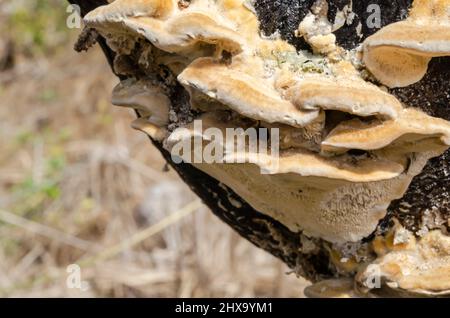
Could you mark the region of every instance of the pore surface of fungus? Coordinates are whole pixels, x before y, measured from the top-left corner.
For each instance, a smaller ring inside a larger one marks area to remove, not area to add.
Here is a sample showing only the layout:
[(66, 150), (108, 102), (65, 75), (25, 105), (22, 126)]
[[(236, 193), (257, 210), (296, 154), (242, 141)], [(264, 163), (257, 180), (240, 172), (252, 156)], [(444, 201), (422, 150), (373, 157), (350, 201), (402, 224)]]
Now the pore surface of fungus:
[[(391, 87), (407, 85), (421, 79), (432, 56), (449, 55), (448, 1), (438, 0), (427, 1), (416, 0), (407, 20), (390, 25), (365, 40), (362, 57), (355, 51), (346, 51), (337, 44), (332, 25), (327, 19), (328, 1), (318, 0), (300, 23), (296, 36), (304, 38), (312, 47), (314, 54), (298, 50), (276, 35), (268, 37), (260, 35), (257, 17), (250, 2), (241, 0), (193, 0), (182, 4), (171, 0), (117, 0), (89, 13), (85, 18), (86, 25), (102, 35), (115, 54), (115, 72), (128, 75), (113, 91), (113, 101), (115, 105), (135, 108), (142, 117), (131, 125), (146, 133), (173, 154), (180, 144), (189, 145), (180, 157), (233, 191), (255, 210), (274, 219), (305, 240), (320, 242), (323, 253), (327, 254), (336, 273), (346, 277), (356, 276), (362, 290), (371, 265), (380, 264), (384, 278), (404, 291), (430, 293), (445, 293), (449, 288), (447, 283), (437, 284), (439, 273), (448, 273), (448, 263), (439, 263), (434, 259), (450, 257), (446, 236), (440, 233), (421, 238), (407, 250), (391, 250), (382, 255), (370, 243), (391, 202), (402, 197), (413, 179), (420, 173), (430, 158), (441, 155), (450, 146), (450, 124), (447, 120), (435, 118), (401, 102), (384, 88), (367, 81), (364, 64), (381, 83)], [(252, 128), (279, 129), (278, 140), (267, 138), (264, 143), (270, 148), (279, 143), (279, 149), (261, 154), (250, 147), (225, 149), (221, 162), (205, 162), (202, 157), (207, 151), (214, 158), (230, 141), (212, 138), (211, 130), (225, 137), (228, 128), (245, 130)], [(412, 280), (389, 270), (398, 259), (409, 258), (402, 266), (413, 268), (422, 261), (433, 269), (429, 283), (419, 280), (423, 272), (416, 268)], [(346, 279), (328, 282), (310, 289), (310, 295), (317, 295), (322, 287), (336, 294), (346, 294), (342, 291), (350, 285)], [(442, 247), (440, 254), (423, 254), (435, 246)], [(355, 247), (352, 256), (343, 248), (346, 244)], [(315, 255), (317, 248), (305, 249), (308, 256)], [(195, 120), (202, 121), (202, 130), (195, 130)]]
[(387, 26), (365, 40), (364, 44), (364, 62), (373, 75), (383, 84), (389, 87), (404, 87), (419, 81), (425, 74), (431, 58), (450, 55), (450, 0), (415, 0), (408, 19)]

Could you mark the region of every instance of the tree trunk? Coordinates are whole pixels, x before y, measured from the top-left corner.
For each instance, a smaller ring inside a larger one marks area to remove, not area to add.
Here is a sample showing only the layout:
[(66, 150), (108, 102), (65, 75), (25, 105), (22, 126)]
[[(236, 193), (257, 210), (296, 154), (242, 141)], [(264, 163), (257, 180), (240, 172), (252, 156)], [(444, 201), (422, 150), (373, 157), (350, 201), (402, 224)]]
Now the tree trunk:
[[(230, 189), (208, 175), (188, 164), (173, 164), (169, 153), (157, 142), (152, 140), (153, 145), (159, 150), (168, 163), (213, 212), (219, 218), (252, 243), (280, 259), (298, 274), (314, 282), (335, 277), (336, 269), (331, 266), (329, 253), (323, 248), (313, 254), (302, 252), (302, 243), (300, 234), (291, 231), (279, 222), (257, 211)], [(450, 218), (450, 196), (449, 151), (443, 155), (430, 161), (422, 174), (416, 177), (403, 198), (392, 203), (385, 218), (380, 224), (380, 229), (387, 228), (390, 220), (395, 216), (406, 229), (415, 230), (422, 220), (424, 208), (438, 206), (444, 219)], [(448, 58), (435, 58), (431, 63), (424, 79), (417, 83), (405, 88), (392, 89), (391, 93), (407, 104), (412, 101), (430, 115), (450, 120), (450, 92), (450, 64)], [(279, 32), (282, 38), (294, 45), (298, 49), (309, 49), (308, 44), (293, 35), (299, 24), (309, 11), (315, 0), (255, 0), (255, 8), (259, 18), (261, 31), (268, 35)], [(353, 11), (357, 14), (351, 23), (339, 29), (336, 33), (338, 44), (347, 49), (356, 48), (365, 38), (379, 30), (366, 27), (366, 23), (362, 23), (362, 37), (357, 35), (357, 26), (371, 16), (367, 8), (369, 4), (377, 4), (381, 7), (382, 26), (404, 19), (413, 0), (362, 0), (353, 2)], [(73, 4), (79, 5), (83, 15), (100, 5), (106, 4), (106, 0), (68, 0)], [(334, 21), (336, 14), (352, 1), (349, 0), (328, 0), (329, 5), (328, 20)], [(175, 93), (170, 97), (173, 103), (186, 103), (186, 94), (181, 86), (175, 86), (170, 89)], [(105, 40), (99, 37), (98, 41), (110, 65), (113, 65), (114, 53), (106, 44)], [(408, 213), (401, 212), (405, 202), (409, 207)], [(315, 245), (323, 246), (327, 243), (315, 239)], [(371, 240), (372, 236), (365, 240)]]

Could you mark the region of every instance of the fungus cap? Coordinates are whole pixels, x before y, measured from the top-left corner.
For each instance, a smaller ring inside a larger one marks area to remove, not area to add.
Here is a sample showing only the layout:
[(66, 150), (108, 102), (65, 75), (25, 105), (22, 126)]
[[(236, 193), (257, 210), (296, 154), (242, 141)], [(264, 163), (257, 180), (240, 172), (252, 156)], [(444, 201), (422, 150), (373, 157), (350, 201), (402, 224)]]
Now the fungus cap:
[(376, 86), (365, 82), (360, 79), (352, 79), (340, 78), (334, 79), (324, 76), (315, 76), (314, 78), (308, 77), (302, 80), (295, 86), (289, 90), (288, 94), (292, 103), (301, 109), (310, 110), (318, 109), (331, 110), (336, 110), (360, 116), (379, 116), (393, 118), (397, 118), (398, 114), (403, 108), (400, 102), (393, 96), (383, 91)]
[(142, 80), (137, 81), (134, 79), (128, 79), (118, 84), (114, 89), (112, 95), (112, 103), (117, 106), (130, 107), (140, 111), (142, 116), (150, 116), (153, 123), (159, 126), (164, 126), (168, 124), (170, 101), (169, 99), (160, 88), (154, 85), (150, 81)]
[(284, 100), (276, 90), (261, 79), (252, 76), (229, 67), (223, 63), (217, 62), (210, 58), (202, 58), (196, 60), (191, 64), (178, 76), (178, 80), (189, 89), (197, 90), (222, 103), (242, 115), (257, 120), (262, 120), (269, 123), (277, 122), (297, 127), (303, 127), (311, 123), (319, 117), (319, 111), (315, 110), (304, 111), (297, 108), (291, 102)]
[(120, 35), (132, 38), (142, 36), (148, 40), (154, 45), (162, 50), (169, 52), (178, 52), (189, 49), (202, 42), (216, 45), (222, 49), (233, 53), (240, 52), (244, 44), (239, 34), (226, 25), (212, 18), (214, 12), (186, 10), (182, 12), (174, 9), (173, 1), (155, 0), (140, 1), (118, 0), (108, 5), (99, 7), (86, 15), (84, 19), (87, 26), (96, 29), (107, 38)]
[(439, 230), (429, 232), (419, 239), (416, 244), (404, 248), (400, 248), (390, 251), (386, 254), (381, 256), (372, 263), (359, 271), (356, 277), (356, 282), (362, 292), (376, 292), (372, 286), (367, 286), (375, 269), (381, 282), (385, 282), (385, 286), (399, 293), (410, 295), (426, 295), (431, 296), (446, 295), (450, 294), (450, 237), (444, 234)]
[[(340, 123), (337, 127), (332, 130), (322, 143), (322, 150), (332, 152), (339, 152), (352, 149), (367, 150), (377, 150), (388, 146), (402, 137), (402, 142), (406, 142), (410, 141), (414, 142), (423, 139), (435, 138), (442, 146), (446, 146), (450, 145), (450, 126), (449, 122), (442, 119), (431, 117), (420, 111), (415, 109), (410, 108), (402, 111), (399, 118), (396, 120), (364, 122), (358, 119), (354, 119)], [(414, 146), (409, 151), (414, 152)], [(431, 142), (430, 147), (435, 146)]]
[(408, 86), (421, 80), (426, 73), (431, 57), (450, 56), (450, 0), (416, 0), (407, 20), (391, 24), (385, 27), (365, 40), (363, 61), (372, 74), (382, 83), (392, 88)]

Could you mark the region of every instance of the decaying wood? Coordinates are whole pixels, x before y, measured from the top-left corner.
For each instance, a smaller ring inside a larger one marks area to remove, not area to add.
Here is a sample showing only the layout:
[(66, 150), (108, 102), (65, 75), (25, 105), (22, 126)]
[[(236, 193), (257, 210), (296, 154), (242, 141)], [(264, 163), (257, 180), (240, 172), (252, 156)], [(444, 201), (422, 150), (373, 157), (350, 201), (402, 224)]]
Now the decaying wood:
[[(173, 163), (168, 152), (157, 142), (152, 140), (153, 145), (158, 149), (170, 165), (211, 210), (217, 216), (249, 241), (280, 259), (297, 273), (313, 281), (333, 277), (335, 272), (324, 248), (314, 254), (302, 253), (302, 242), (298, 233), (292, 232), (280, 223), (254, 209), (229, 188), (187, 163), (177, 164)], [(438, 207), (437, 212), (442, 219), (450, 219), (450, 180), (449, 159), (450, 151), (445, 154), (430, 161), (422, 173), (414, 179), (408, 191), (402, 199), (392, 202), (386, 217), (380, 224), (379, 231), (386, 229), (394, 216), (407, 229), (413, 232), (419, 231), (423, 225), (425, 208)], [(403, 102), (418, 107), (433, 116), (450, 120), (450, 65), (449, 58), (437, 58), (432, 61), (427, 74), (420, 82), (405, 88), (398, 88), (389, 90)], [(279, 32), (281, 37), (300, 49), (309, 49), (308, 44), (302, 39), (294, 37), (294, 32), (315, 1), (311, 0), (255, 0), (255, 8), (261, 23), (261, 31), (268, 35)], [(354, 2), (353, 11), (358, 14), (351, 22), (335, 32), (338, 44), (348, 49), (354, 48), (366, 38), (378, 30), (369, 28), (363, 22), (361, 32), (357, 31), (358, 25), (370, 16), (366, 9), (369, 4), (378, 4), (381, 9), (382, 26), (404, 19), (413, 0), (365, 0)], [(173, 105), (181, 108), (188, 103), (187, 94), (179, 84), (165, 77), (166, 71), (163, 67), (155, 65), (155, 72), (160, 73), (159, 78), (162, 84), (167, 86)], [(68, 0), (80, 6), (83, 15), (100, 5), (107, 4), (105, 0)], [(328, 0), (329, 6), (328, 19), (333, 21), (337, 12), (350, 4), (351, 0)], [(110, 64), (113, 65), (114, 53), (107, 46), (104, 39), (98, 36), (97, 40)], [(85, 43), (92, 44), (93, 35), (87, 32)], [(326, 243), (316, 240), (315, 244), (319, 246)], [(81, 44), (77, 49), (84, 48)]]

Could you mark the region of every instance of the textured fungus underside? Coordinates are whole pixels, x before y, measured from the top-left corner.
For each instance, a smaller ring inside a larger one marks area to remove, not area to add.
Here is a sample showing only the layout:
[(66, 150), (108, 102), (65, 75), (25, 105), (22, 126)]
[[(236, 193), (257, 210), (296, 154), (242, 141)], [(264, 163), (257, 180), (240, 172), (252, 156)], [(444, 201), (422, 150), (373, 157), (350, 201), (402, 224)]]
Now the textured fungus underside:
[[(296, 233), (290, 231), (283, 225), (277, 221), (255, 210), (232, 190), (220, 182), (187, 163), (174, 164), (168, 151), (158, 142), (150, 138), (151, 143), (157, 148), (170, 166), (177, 172), (180, 177), (202, 200), (216, 216), (253, 244), (280, 259), (292, 269), (296, 275), (300, 275), (314, 282), (333, 277), (333, 271), (330, 267), (329, 257), (325, 250), (320, 250), (315, 253), (303, 253), (301, 249), (302, 245), (300, 236)], [(184, 88), (177, 83), (171, 82), (168, 70), (155, 66), (155, 72), (159, 83), (166, 86), (172, 103), (172, 109), (182, 114), (189, 103), (189, 96)], [(69, 2), (80, 6), (82, 16), (96, 8), (107, 3), (107, 0), (68, 0)], [(99, 36), (97, 41), (105, 55), (109, 64), (113, 67), (115, 54), (107, 45), (105, 39)], [(126, 79), (125, 75), (115, 74), (121, 79)], [(78, 43), (74, 46), (78, 50), (85, 49), (83, 45), (78, 49)], [(135, 114), (140, 117), (139, 111)]]
[[(372, 241), (374, 236), (369, 236), (360, 243), (352, 243), (335, 246), (321, 239), (308, 238), (304, 235), (292, 232), (282, 224), (265, 215), (258, 212), (228, 187), (188, 164), (172, 165), (188, 185), (201, 197), (214, 213), (253, 243), (280, 258), (298, 273), (314, 281), (334, 277), (338, 272), (345, 276), (354, 273), (353, 258), (343, 264), (340, 260), (348, 257), (344, 250), (349, 249), (348, 256), (353, 257), (368, 247), (368, 242)], [(448, 199), (449, 189), (448, 152), (441, 156), (430, 160), (421, 174), (415, 178), (403, 198), (392, 202), (387, 215), (380, 223), (377, 235), (393, 232), (396, 238), (396, 226), (407, 229), (416, 234), (422, 234), (426, 231), (448, 225), (449, 212)], [(421, 81), (405, 88), (398, 88), (390, 90), (400, 101), (420, 108), (430, 115), (449, 120), (450, 90), (448, 82), (450, 65), (449, 58), (438, 58), (431, 61), (428, 73)], [(256, 0), (254, 6), (261, 22), (260, 27), (268, 36), (277, 31), (285, 39), (299, 49), (308, 49), (308, 45), (304, 40), (294, 36), (294, 32), (315, 1), (272, 1)], [(345, 25), (335, 32), (338, 44), (347, 49), (352, 49), (378, 30), (365, 28), (364, 23), (359, 35), (357, 29), (360, 21), (364, 21), (369, 15), (366, 9), (369, 2), (379, 4), (382, 11), (382, 26), (405, 18), (412, 1), (354, 1), (353, 11), (357, 14), (350, 25)], [(196, 114), (190, 110), (188, 95), (184, 89), (175, 79), (168, 68), (155, 64), (144, 71), (151, 69), (154, 74), (154, 82), (162, 87), (172, 103), (170, 108), (187, 122)], [(329, 0), (328, 20), (333, 21), (336, 13), (351, 2)], [(103, 1), (81, 1), (70, 1), (81, 4), (85, 14)], [(114, 60), (114, 55), (101, 37), (99, 41), (112, 65)], [(136, 63), (135, 52), (131, 52), (128, 62), (137, 73), (143, 72)], [(157, 141), (153, 140), (154, 145), (160, 150), (168, 162), (173, 164), (169, 154)], [(410, 289), (431, 289), (436, 286), (429, 285)], [(394, 277), (390, 273), (386, 273), (386, 277)], [(381, 244), (389, 245), (388, 239)], [(389, 265), (390, 259), (383, 260)], [(360, 257), (367, 257), (363, 252)], [(385, 254), (376, 252), (378, 256)], [(417, 256), (418, 261), (423, 256)]]
[[(422, 226), (423, 213), (431, 207), (439, 207), (438, 212), (443, 220), (450, 219), (450, 149), (446, 153), (436, 158), (431, 159), (420, 174), (414, 178), (406, 194), (401, 199), (393, 201), (388, 210), (388, 215), (382, 223), (382, 227), (394, 217), (398, 218), (405, 227), (414, 232), (418, 231)], [(390, 89), (391, 93), (404, 103), (420, 108), (428, 114), (435, 117), (450, 120), (450, 57), (434, 58), (430, 63), (425, 77), (418, 82), (407, 87)], [(294, 38), (292, 35), (301, 20), (305, 17), (314, 0), (307, 1), (275, 0), (257, 0), (255, 6), (261, 23), (261, 28), (267, 35), (277, 31), (288, 41), (301, 49), (309, 47), (302, 39)], [(365, 39), (378, 30), (367, 28), (363, 23), (362, 37), (357, 36), (356, 28), (359, 22), (368, 18), (369, 14), (366, 9), (368, 4), (379, 4), (381, 9), (382, 26), (405, 19), (413, 0), (378, 0), (376, 1), (353, 1), (353, 10), (357, 15), (352, 24), (346, 26), (335, 32), (337, 43), (348, 49), (355, 48)], [(336, 12), (342, 9), (352, 1), (349, 0), (328, 0), (330, 7), (328, 16), (330, 21), (334, 20)], [(450, 224), (442, 223), (450, 229)]]

